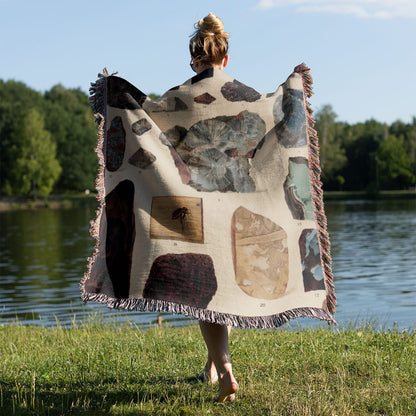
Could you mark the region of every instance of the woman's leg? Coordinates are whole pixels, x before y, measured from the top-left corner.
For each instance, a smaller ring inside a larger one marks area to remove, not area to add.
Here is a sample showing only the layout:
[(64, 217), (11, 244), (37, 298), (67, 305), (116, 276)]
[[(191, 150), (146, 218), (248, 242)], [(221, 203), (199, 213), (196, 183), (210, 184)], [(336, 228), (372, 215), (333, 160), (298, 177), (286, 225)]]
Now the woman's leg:
[(229, 330), (226, 325), (217, 324), (201, 321), (199, 321), (201, 331), (209, 352), (207, 365), (209, 365), (210, 358), (215, 366), (218, 377), (219, 385), (219, 395), (217, 398), (218, 403), (234, 399), (234, 394), (238, 389), (238, 385), (233, 375), (228, 346), (228, 340)]
[[(218, 376), (216, 368), (211, 356), (209, 352), (208, 353), (208, 357), (203, 371), (200, 376), (200, 379), (205, 382), (210, 382), (208, 383), (215, 384), (218, 380)], [(227, 326), (228, 337), (229, 336), (231, 331), (232, 326)]]

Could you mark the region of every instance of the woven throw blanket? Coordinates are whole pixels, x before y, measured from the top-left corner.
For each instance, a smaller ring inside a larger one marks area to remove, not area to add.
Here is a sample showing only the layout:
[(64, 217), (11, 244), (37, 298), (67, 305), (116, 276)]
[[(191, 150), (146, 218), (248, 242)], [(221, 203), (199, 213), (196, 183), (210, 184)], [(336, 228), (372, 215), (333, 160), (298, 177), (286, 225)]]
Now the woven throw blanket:
[(99, 126), (97, 151), (100, 167), (97, 184), (100, 206), (90, 231), (96, 239), (96, 247), (81, 285), (82, 299), (106, 303), (109, 307), (148, 311), (169, 311), (212, 322), (248, 328), (275, 328), (295, 317), (314, 317), (334, 323), (335, 295), (331, 268), (330, 247), (322, 198), (317, 135), (313, 128), (312, 112), (307, 99), (312, 93), (309, 69), (302, 63), (274, 93), (262, 94), (217, 69), (210, 68), (168, 91), (159, 100), (152, 100), (126, 80), (105, 72), (91, 88), (91, 101)]

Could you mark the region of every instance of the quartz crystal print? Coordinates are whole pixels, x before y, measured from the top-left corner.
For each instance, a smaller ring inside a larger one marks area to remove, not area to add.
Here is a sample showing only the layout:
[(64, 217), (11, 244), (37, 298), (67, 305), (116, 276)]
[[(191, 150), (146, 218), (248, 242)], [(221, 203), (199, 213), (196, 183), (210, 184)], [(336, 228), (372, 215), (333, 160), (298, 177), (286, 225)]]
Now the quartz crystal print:
[(309, 174), (308, 163), (307, 159), (301, 157), (289, 158), (289, 172), (284, 183), (285, 199), (294, 219), (301, 220), (314, 220)]
[(320, 258), (319, 246), (317, 232), (315, 229), (304, 229), (299, 239), (299, 244), (301, 257), (304, 288), (306, 292), (314, 290), (325, 290), (325, 287)]
[(234, 116), (222, 116), (211, 119), (203, 120), (192, 125), (189, 130), (176, 126), (165, 133), (170, 145), (174, 147), (180, 159), (188, 167), (191, 179), (188, 184), (200, 191), (241, 192), (255, 192), (255, 186), (250, 174), (250, 167), (249, 158), (253, 157), (256, 147), (263, 138), (266, 131), (265, 122), (258, 114), (244, 111)]
[(233, 214), (231, 227), (232, 239), (233, 259), (236, 283), (249, 296), (261, 299), (276, 299), (285, 293), (289, 275), (287, 235), (283, 228), (264, 216), (252, 212), (243, 207), (239, 207)]

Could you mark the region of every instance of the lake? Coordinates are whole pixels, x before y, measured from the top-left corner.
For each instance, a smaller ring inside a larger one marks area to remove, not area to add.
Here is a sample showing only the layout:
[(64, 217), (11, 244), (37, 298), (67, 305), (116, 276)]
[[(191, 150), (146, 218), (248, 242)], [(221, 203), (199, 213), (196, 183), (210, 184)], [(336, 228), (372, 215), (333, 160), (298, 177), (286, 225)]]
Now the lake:
[[(17, 211), (0, 212), (0, 324), (18, 323), (52, 326), (58, 323), (65, 327), (75, 322), (79, 323), (97, 313), (97, 319), (136, 323), (139, 327), (147, 327), (157, 321), (158, 313), (142, 313), (110, 310), (103, 305), (89, 302), (85, 304), (80, 301), (79, 282), (86, 270), (87, 258), (92, 254), (94, 241), (89, 235), (89, 222), (94, 217), (95, 206), (86, 206), (73, 209)], [(337, 303), (336, 318), (340, 326), (359, 325), (368, 320), (382, 330), (395, 327), (402, 329), (416, 329), (416, 200), (363, 200), (327, 201), (326, 208), (331, 239)], [(164, 320), (171, 325), (184, 325), (195, 321), (188, 318), (169, 314), (163, 314)], [(318, 321), (310, 319), (299, 319), (291, 322), (290, 326), (304, 326), (317, 325)]]

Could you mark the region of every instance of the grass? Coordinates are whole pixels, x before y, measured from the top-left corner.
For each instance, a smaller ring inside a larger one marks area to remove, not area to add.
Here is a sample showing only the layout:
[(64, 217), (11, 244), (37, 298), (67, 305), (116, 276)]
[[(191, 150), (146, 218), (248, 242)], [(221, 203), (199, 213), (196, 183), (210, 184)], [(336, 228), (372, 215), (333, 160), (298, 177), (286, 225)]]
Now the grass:
[(197, 381), (195, 376), (201, 371), (206, 357), (206, 350), (197, 326), (142, 330), (129, 323), (117, 325), (97, 322), (81, 326), (47, 328), (18, 325), (0, 325), (0, 415), (263, 415), (416, 415), (416, 333), (396, 330), (378, 332), (370, 328), (333, 330), (324, 328), (301, 330), (276, 330), (272, 331), (232, 330), (230, 348), (236, 377), (241, 387), (235, 402), (220, 405), (213, 403), (217, 388)]

